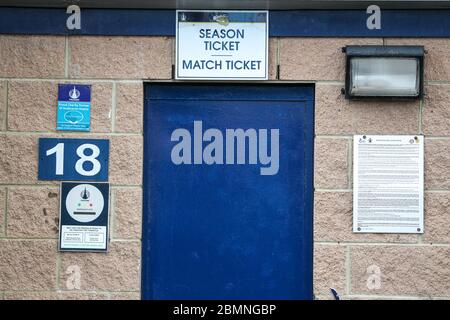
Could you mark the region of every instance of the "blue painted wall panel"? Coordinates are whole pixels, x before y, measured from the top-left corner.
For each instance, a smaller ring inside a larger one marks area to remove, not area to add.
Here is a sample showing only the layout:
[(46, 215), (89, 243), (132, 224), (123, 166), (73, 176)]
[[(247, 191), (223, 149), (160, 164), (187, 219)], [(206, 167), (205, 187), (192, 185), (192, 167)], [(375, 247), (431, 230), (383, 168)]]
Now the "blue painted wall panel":
[[(450, 37), (450, 10), (382, 10), (382, 30), (369, 30), (366, 26), (367, 13), (363, 10), (293, 10), (291, 11), (270, 11), (269, 21), (270, 25), (269, 35), (273, 37), (284, 36), (324, 37)], [(175, 36), (175, 10), (143, 10), (121, 9), (82, 9), (82, 30), (66, 30), (66, 23), (67, 15), (65, 9), (51, 8), (22, 8), (0, 7), (0, 34), (52, 34), (67, 35), (71, 34), (94, 35), (134, 35)]]
[(70, 15), (66, 13), (66, 9), (50, 8), (16, 8), (0, 7), (0, 34), (44, 34), (67, 35), (75, 34), (86, 35), (134, 35), (141, 36), (145, 35), (166, 36), (171, 36), (175, 35), (175, 11), (171, 10), (131, 10), (109, 9), (81, 9), (81, 30), (68, 30), (66, 27), (66, 20)]
[(369, 16), (364, 10), (335, 10), (331, 11), (323, 10), (305, 10), (301, 11), (271, 11), (270, 16), (269, 34), (272, 36), (303, 36), (326, 37), (450, 37), (450, 10), (381, 10), (381, 30), (369, 30), (366, 26), (366, 21)]

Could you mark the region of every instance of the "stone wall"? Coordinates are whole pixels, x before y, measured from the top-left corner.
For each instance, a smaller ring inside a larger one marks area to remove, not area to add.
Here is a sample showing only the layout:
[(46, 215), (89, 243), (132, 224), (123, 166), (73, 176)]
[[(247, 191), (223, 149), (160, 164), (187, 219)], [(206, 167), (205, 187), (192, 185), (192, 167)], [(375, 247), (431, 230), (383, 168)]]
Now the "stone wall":
[[(0, 35), (0, 299), (140, 299), (140, 283), (143, 145), (143, 82), (149, 79), (170, 80), (174, 53), (173, 38), (159, 37), (17, 36)], [(315, 83), (315, 181), (314, 236), (315, 240), (314, 277), (315, 296), (319, 299), (331, 299), (329, 288), (334, 286), (344, 299), (389, 298), (450, 298), (450, 40), (437, 39), (271, 38), (270, 43), (270, 79)], [(352, 234), (352, 135), (363, 134), (425, 134), (425, 208), (425, 233), (421, 235)], [(59, 201), (59, 182), (37, 181), (37, 142), (39, 137), (93, 137), (110, 139), (111, 225), (110, 253), (104, 254), (58, 253), (57, 248)], [(428, 52), (425, 61), (426, 96), (423, 101), (397, 102), (348, 102), (340, 93), (344, 79), (344, 56), (340, 47), (351, 44), (424, 44)], [(55, 131), (57, 83), (78, 82), (93, 85), (91, 133), (63, 133)], [(377, 267), (381, 273), (379, 287), (367, 286), (370, 275), (366, 269)], [(74, 267), (80, 268), (80, 288), (72, 289), (70, 285)]]

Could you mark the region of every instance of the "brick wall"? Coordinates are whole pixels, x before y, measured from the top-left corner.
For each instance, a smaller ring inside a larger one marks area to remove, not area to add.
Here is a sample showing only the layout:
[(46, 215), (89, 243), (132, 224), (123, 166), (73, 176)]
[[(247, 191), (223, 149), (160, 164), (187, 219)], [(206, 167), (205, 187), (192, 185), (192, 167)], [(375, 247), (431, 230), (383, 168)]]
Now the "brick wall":
[[(0, 36), (0, 299), (138, 299), (140, 295), (140, 272), (143, 127), (143, 81), (150, 79), (170, 80), (173, 57), (173, 39), (164, 37)], [(315, 243), (314, 278), (315, 296), (320, 299), (330, 299), (329, 287), (334, 287), (346, 299), (387, 298), (450, 298), (450, 99), (450, 40), (354, 39), (272, 38), (270, 42), (269, 79), (276, 80), (278, 64), (280, 80), (302, 81), (316, 84), (315, 121), (315, 180), (314, 233)], [(399, 235), (353, 234), (351, 230), (352, 216), (352, 135), (361, 134), (425, 134), (426, 191), (425, 196), (425, 233), (421, 235)], [(111, 241), (109, 254), (57, 253), (59, 198), (59, 183), (37, 181), (37, 141), (39, 137), (93, 137), (110, 139), (111, 225)], [(344, 79), (344, 57), (340, 48), (349, 44), (384, 44), (425, 44), (427, 50), (425, 74), (427, 95), (423, 101), (403, 102), (348, 102), (340, 93)], [(93, 92), (91, 134), (55, 132), (57, 83), (76, 82), (91, 84)], [(367, 269), (371, 266), (377, 266), (382, 274), (379, 289), (369, 289)], [(80, 289), (71, 290), (67, 283), (74, 265), (81, 270)]]
[[(140, 298), (140, 268), (142, 196), (143, 112), (143, 79), (170, 79), (171, 73), (172, 39), (159, 37), (103, 38), (99, 37), (27, 36), (0, 36), (0, 289), (0, 298), (93, 299)], [(92, 137), (109, 139), (111, 144), (110, 159), (111, 204), (110, 217), (111, 237), (110, 252), (106, 254), (57, 253), (59, 202), (59, 182), (37, 181), (37, 142), (39, 137)], [(56, 115), (57, 83), (78, 82), (93, 85), (91, 133), (63, 133), (55, 131)], [(81, 273), (80, 289), (70, 290), (66, 282), (72, 275), (70, 266), (79, 266)]]

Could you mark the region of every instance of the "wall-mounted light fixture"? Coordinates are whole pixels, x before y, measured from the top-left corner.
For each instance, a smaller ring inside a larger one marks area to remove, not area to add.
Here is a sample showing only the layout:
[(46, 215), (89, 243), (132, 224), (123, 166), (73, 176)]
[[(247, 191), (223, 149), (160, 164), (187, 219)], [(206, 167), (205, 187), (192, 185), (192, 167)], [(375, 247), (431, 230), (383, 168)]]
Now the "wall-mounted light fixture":
[(347, 99), (370, 98), (408, 98), (415, 99), (423, 97), (423, 72), (424, 50), (424, 46), (372, 46), (346, 46), (343, 50), (346, 54), (346, 67), (345, 96)]

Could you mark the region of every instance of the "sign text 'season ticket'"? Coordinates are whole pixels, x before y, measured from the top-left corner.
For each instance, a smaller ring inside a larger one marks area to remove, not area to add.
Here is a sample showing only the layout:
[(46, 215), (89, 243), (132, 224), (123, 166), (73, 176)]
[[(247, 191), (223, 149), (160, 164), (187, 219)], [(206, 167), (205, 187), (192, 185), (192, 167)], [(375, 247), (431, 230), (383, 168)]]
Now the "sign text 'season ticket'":
[(268, 80), (268, 11), (212, 11), (178, 10), (177, 14), (176, 53), (176, 79), (217, 80), (231, 80), (235, 79), (248, 80)]

